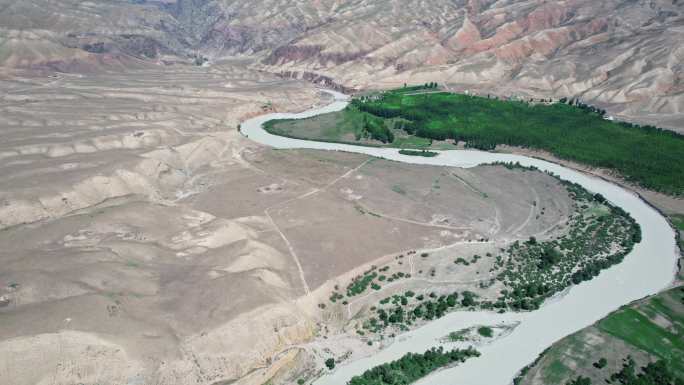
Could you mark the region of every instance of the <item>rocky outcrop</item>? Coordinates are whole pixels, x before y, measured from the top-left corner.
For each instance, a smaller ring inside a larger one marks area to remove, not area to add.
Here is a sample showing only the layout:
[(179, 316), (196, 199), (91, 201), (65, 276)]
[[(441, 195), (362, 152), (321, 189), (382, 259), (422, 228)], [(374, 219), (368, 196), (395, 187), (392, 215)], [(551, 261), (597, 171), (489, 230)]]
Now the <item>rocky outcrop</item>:
[(335, 82), (333, 78), (323, 75), (312, 72), (282, 71), (284, 72), (277, 73), (276, 75), (283, 78), (296, 79), (302, 79), (329, 89), (335, 90), (343, 93), (350, 94), (356, 92), (357, 90), (353, 88), (344, 86), (344, 85)]
[(315, 60), (321, 66), (336, 65), (334, 66), (361, 59), (369, 53), (361, 51), (348, 53), (346, 52), (331, 52), (333, 53), (324, 52), (325, 47), (318, 45), (303, 46), (293, 45), (287, 45), (275, 49), (263, 62), (268, 65), (280, 65), (292, 62), (298, 62), (310, 60)]
[(321, 54), (324, 48), (325, 47), (319, 45), (309, 46), (299, 46), (289, 45), (276, 48), (263, 62), (268, 65), (275, 65), (287, 62), (297, 62), (311, 59)]

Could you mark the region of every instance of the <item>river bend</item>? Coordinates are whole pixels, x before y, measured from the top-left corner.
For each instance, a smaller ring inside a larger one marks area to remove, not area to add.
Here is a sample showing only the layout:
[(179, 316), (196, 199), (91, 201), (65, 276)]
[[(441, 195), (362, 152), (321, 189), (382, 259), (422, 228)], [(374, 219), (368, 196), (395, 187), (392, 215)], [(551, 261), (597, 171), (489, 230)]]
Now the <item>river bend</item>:
[(660, 291), (672, 283), (676, 270), (677, 255), (674, 231), (660, 214), (634, 194), (612, 183), (547, 161), (516, 155), (467, 150), (436, 151), (440, 154), (432, 158), (400, 155), (394, 148), (380, 148), (294, 139), (273, 135), (263, 130), (262, 124), (270, 120), (304, 118), (341, 110), (348, 104), (348, 96), (327, 90), (336, 100), (328, 105), (299, 113), (276, 113), (257, 117), (243, 122), (241, 126), (242, 134), (259, 143), (281, 149), (307, 149), (334, 150), (360, 153), (406, 163), (467, 168), (494, 162), (517, 162), (551, 172), (566, 180), (578, 183), (591, 192), (601, 194), (612, 203), (624, 209), (641, 225), (642, 240), (625, 258), (623, 262), (606, 270), (592, 280), (572, 287), (563, 295), (547, 301), (539, 310), (527, 313), (509, 313), (501, 314), (485, 311), (457, 311), (400, 336), (393, 344), (372, 356), (341, 365), (332, 372), (317, 380), (315, 385), (343, 385), (353, 377), (370, 368), (401, 357), (408, 352), (422, 353), (429, 348), (440, 344), (438, 340), (450, 332), (477, 325), (490, 325), (520, 321), (519, 326), (510, 334), (478, 349), (483, 354), (455, 367), (439, 371), (417, 382), (421, 385), (508, 385), (519, 370), (534, 360), (544, 350), (560, 339), (592, 324), (623, 305)]

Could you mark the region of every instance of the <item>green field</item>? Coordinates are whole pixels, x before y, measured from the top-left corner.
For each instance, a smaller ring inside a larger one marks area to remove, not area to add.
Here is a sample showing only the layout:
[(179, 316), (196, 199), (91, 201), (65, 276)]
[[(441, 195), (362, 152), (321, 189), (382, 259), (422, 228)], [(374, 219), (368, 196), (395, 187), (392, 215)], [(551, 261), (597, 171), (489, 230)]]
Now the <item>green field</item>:
[(394, 127), (395, 121), (381, 119), (349, 107), (345, 110), (303, 119), (289, 119), (273, 120), (264, 124), (264, 129), (268, 132), (273, 134), (292, 138), (313, 140), (327, 142), (346, 143), (358, 145), (378, 147), (389, 147), (411, 149), (451, 149), (455, 147), (444, 142), (433, 142), (432, 140), (411, 135), (398, 128)]
[(623, 340), (641, 350), (645, 351), (654, 356), (664, 360), (674, 371), (684, 378), (684, 291), (680, 289), (655, 298), (636, 308), (626, 308), (613, 314), (599, 323), (599, 329)]
[(617, 171), (627, 180), (651, 189), (673, 195), (684, 195), (684, 164), (681, 160), (684, 153), (684, 136), (649, 126), (644, 127), (604, 119), (604, 111), (573, 101), (553, 103), (535, 103), (440, 92), (422, 87), (410, 87), (354, 99), (346, 110), (309, 119), (269, 122), (265, 128), (275, 134), (308, 139), (405, 148), (452, 147), (443, 141), (447, 139), (466, 142), (469, 147), (490, 150), (501, 144), (545, 150), (560, 158)]
[[(600, 384), (610, 382), (616, 384), (669, 384), (675, 384), (671, 378), (677, 378), (684, 383), (684, 297), (684, 287), (678, 287), (623, 308), (613, 313), (596, 324), (563, 339), (552, 346), (516, 382), (521, 385), (564, 384), (580, 384), (579, 378), (590, 379), (592, 384)], [(650, 368), (659, 372), (662, 381), (666, 371), (670, 381), (656, 382), (653, 378), (642, 378), (638, 381), (621, 377), (633, 370), (636, 378), (643, 372), (643, 368), (654, 361), (659, 363)]]
[(320, 141), (346, 142), (358, 144), (378, 145), (382, 142), (373, 143), (375, 141), (362, 139), (363, 116), (355, 111), (349, 110), (321, 115), (312, 118), (302, 119), (293, 119), (273, 120), (268, 122), (264, 125), (264, 129), (273, 134), (289, 137), (315, 140)]

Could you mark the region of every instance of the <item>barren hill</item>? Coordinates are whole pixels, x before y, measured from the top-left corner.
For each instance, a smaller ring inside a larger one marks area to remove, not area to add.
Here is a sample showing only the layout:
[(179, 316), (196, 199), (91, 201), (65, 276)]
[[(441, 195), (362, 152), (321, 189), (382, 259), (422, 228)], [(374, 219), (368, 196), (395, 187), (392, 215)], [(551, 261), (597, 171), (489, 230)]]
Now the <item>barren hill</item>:
[(46, 1), (0, 0), (0, 63), (6, 67), (50, 68), (69, 71), (116, 66), (140, 65), (146, 62), (169, 65), (180, 58), (216, 61), (234, 55), (254, 57), (254, 67), (287, 76), (332, 81), (350, 88), (388, 87), (407, 82), (437, 81), (449, 84), (452, 89), (528, 97), (579, 97), (608, 108), (611, 114), (679, 129), (684, 124), (683, 107), (682, 63), (684, 58), (684, 6), (675, 0), (632, 1), (626, 0), (591, 1), (587, 0), (546, 1), (542, 0), (465, 0), (443, 1), (406, 0), (358, 1), (212, 0)]

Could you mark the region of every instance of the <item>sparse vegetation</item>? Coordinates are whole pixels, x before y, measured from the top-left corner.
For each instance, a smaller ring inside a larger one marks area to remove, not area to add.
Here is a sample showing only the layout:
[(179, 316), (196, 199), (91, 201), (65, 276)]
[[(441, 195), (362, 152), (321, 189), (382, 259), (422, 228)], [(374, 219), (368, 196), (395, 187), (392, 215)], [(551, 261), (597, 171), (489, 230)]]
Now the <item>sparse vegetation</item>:
[(420, 320), (426, 321), (442, 317), (449, 311), (459, 305), (466, 307), (477, 305), (476, 294), (467, 291), (463, 292), (461, 302), (458, 301), (460, 293), (454, 292), (448, 295), (438, 295), (433, 292), (426, 296), (421, 294), (417, 296), (413, 291), (408, 291), (401, 295), (397, 294), (380, 300), (374, 310), (374, 314), (369, 317), (363, 324), (363, 329), (374, 333), (378, 333), (390, 328), (405, 330), (411, 325)]
[(510, 307), (516, 310), (530, 310), (537, 309), (545, 299), (573, 284), (592, 279), (605, 269), (620, 262), (632, 249), (635, 244), (641, 241), (641, 231), (638, 225), (624, 210), (609, 203), (601, 196), (597, 194), (593, 195), (577, 184), (563, 181), (574, 201), (575, 214), (569, 219), (566, 234), (556, 239), (541, 241), (533, 237), (524, 242), (517, 241), (505, 250), (508, 257), (506, 263), (500, 258), (495, 266), (495, 270), (501, 270), (496, 279), (504, 283), (507, 287), (492, 307), (496, 308)]
[[(422, 322), (441, 317), (456, 308), (473, 308), (498, 310), (502, 312), (508, 309), (519, 311), (534, 310), (547, 298), (570, 286), (595, 277), (600, 271), (620, 262), (641, 238), (640, 228), (628, 214), (621, 209), (612, 205), (600, 195), (590, 193), (577, 184), (562, 181), (572, 199), (574, 212), (564, 224), (561, 235), (548, 239), (531, 236), (524, 241), (519, 240), (500, 250), (500, 256), (486, 251), (486, 258), (478, 254), (465, 257), (455, 257), (454, 264), (472, 267), (484, 259), (492, 259), (491, 277), (478, 283), (479, 288), (486, 289), (497, 283), (504, 287), (496, 292), (498, 297), (482, 297), (470, 290), (438, 294), (434, 292), (422, 294), (401, 295), (397, 294), (380, 299), (364, 316), (359, 328), (367, 335), (377, 333), (382, 338), (385, 334), (406, 330), (417, 322)], [(369, 287), (380, 291), (380, 283), (389, 283), (402, 278), (410, 278), (409, 274), (401, 272), (388, 273), (389, 265), (378, 269), (374, 267), (363, 275), (354, 278), (347, 291), (348, 297), (364, 292)], [(507, 168), (534, 171), (534, 167), (524, 167), (518, 164), (502, 164)], [(430, 253), (412, 251), (407, 254), (420, 256), (421, 260), (429, 260)], [(430, 277), (435, 277), (436, 269), (430, 266), (427, 270)], [(402, 264), (403, 254), (395, 258), (398, 264)]]
[(575, 379), (567, 383), (566, 385), (591, 385), (591, 381), (590, 379), (585, 377), (580, 376)]
[(453, 262), (456, 264), (460, 264), (466, 266), (470, 265), (470, 262), (461, 257), (459, 257)]
[[(649, 363), (645, 366), (639, 369), (637, 368), (636, 364), (632, 358), (628, 357), (625, 361), (621, 370), (611, 375), (609, 380), (606, 380), (607, 383), (616, 383), (624, 385), (680, 385), (684, 384), (684, 380), (675, 376), (665, 362), (661, 360), (654, 363)], [(587, 377), (580, 376), (568, 382), (567, 385), (592, 385), (591, 379)]]
[(602, 369), (607, 365), (607, 361), (605, 357), (601, 357), (598, 361), (593, 364), (594, 367), (598, 369)]
[[(684, 379), (676, 376), (668, 365), (664, 361), (660, 360), (654, 363), (650, 363), (638, 370), (632, 357), (628, 357), (622, 368), (619, 372), (612, 374), (609, 380), (613, 383), (617, 382), (623, 385), (684, 385)], [(592, 381), (588, 381), (581, 385), (590, 385)]]
[(684, 193), (684, 164), (679, 157), (684, 151), (684, 136), (667, 130), (604, 119), (605, 111), (585, 104), (577, 100), (565, 100), (551, 105), (449, 93), (434, 93), (418, 95), (411, 95), (404, 92), (383, 92), (380, 97), (371, 99), (354, 99), (350, 111), (357, 110), (383, 119), (397, 122), (395, 126), (412, 135), (435, 140), (451, 139), (466, 142), (467, 146), (490, 151), (497, 145), (504, 144), (546, 150), (563, 159), (568, 159), (593, 166), (612, 169), (621, 173), (626, 179), (652, 189), (670, 194), (679, 195)]
[(400, 186), (398, 185), (394, 185), (392, 188), (393, 191), (397, 193), (402, 195), (406, 195), (406, 191)]
[(470, 332), (470, 328), (466, 328), (458, 331), (452, 332), (446, 337), (446, 340), (450, 342), (461, 342), (466, 340), (467, 338), (468, 333)]
[(671, 220), (677, 230), (684, 231), (684, 215), (678, 214), (672, 214), (674, 215), (670, 215)]
[(347, 288), (347, 297), (352, 297), (359, 294), (363, 293), (369, 286), (378, 275), (374, 270), (376, 269), (375, 266), (361, 276), (354, 278)]

